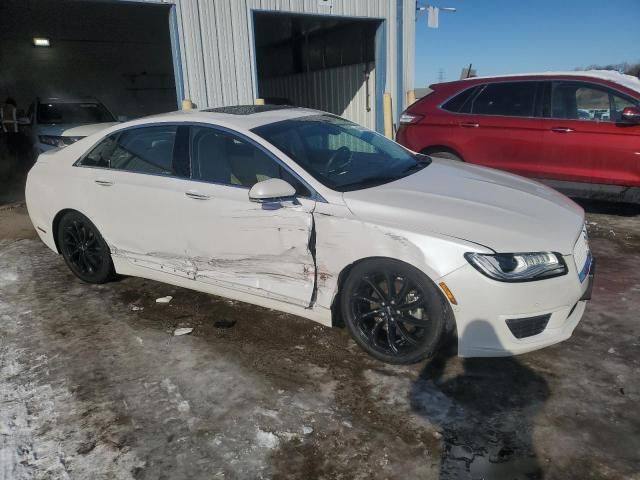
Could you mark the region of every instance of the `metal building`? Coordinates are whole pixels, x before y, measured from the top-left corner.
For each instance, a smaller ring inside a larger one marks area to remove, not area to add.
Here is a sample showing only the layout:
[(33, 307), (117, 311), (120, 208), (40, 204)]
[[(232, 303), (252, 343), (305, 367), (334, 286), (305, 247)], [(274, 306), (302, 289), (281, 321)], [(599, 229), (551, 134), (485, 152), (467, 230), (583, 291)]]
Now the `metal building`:
[[(270, 103), (284, 103), (315, 108), (338, 114), (383, 132), (383, 97), (385, 92), (391, 94), (395, 119), (406, 106), (407, 91), (413, 89), (416, 2), (411, 0), (1, 0), (0, 5), (0, 95), (14, 97), (24, 110), (37, 97), (97, 97), (115, 113), (132, 118), (174, 109), (188, 98), (200, 108), (252, 103), (259, 97)], [(35, 37), (45, 37), (46, 48), (35, 46)]]
[(189, 98), (199, 107), (253, 103), (257, 97), (275, 103), (287, 103), (321, 109), (341, 115), (379, 131), (383, 129), (382, 101), (384, 92), (392, 94), (395, 119), (406, 106), (407, 91), (413, 89), (415, 30), (415, 0), (163, 0), (162, 4), (171, 4), (170, 21), (177, 94), (179, 98)]

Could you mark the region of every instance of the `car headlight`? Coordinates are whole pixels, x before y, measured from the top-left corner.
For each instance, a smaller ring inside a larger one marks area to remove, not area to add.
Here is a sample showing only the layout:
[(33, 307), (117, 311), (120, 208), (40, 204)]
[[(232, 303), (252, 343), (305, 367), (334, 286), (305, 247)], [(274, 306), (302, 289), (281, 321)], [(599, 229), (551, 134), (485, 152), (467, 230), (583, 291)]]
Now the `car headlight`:
[(85, 137), (82, 136), (58, 136), (44, 135), (40, 135), (39, 138), (40, 143), (50, 145), (56, 147), (64, 147), (70, 145)]
[(566, 274), (568, 270), (561, 254), (551, 252), (517, 253), (481, 254), (480, 253), (465, 253), (466, 260), (475, 268), (483, 274), (495, 280), (506, 282), (521, 282), (545, 279)]

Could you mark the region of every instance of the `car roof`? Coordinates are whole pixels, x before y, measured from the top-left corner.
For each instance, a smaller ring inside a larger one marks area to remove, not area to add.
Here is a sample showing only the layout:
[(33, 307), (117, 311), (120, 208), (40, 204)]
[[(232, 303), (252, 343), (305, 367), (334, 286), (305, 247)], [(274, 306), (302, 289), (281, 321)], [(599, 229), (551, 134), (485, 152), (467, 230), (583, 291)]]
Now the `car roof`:
[(240, 131), (247, 131), (260, 126), (282, 121), (318, 115), (327, 113), (316, 110), (299, 107), (276, 105), (257, 106), (253, 105), (239, 105), (200, 110), (184, 110), (150, 116), (131, 121), (124, 125), (137, 125), (170, 122), (181, 122), (210, 123), (234, 129)]
[(640, 79), (634, 76), (620, 73), (615, 71), (605, 70), (587, 70), (585, 71), (568, 71), (529, 73), (489, 76), (477, 77), (473, 77), (466, 79), (459, 80), (458, 82), (463, 82), (504, 79), (516, 79), (529, 78), (536, 79), (552, 77), (552, 78), (563, 77), (573, 77), (587, 79), (596, 79), (616, 83), (640, 94)]

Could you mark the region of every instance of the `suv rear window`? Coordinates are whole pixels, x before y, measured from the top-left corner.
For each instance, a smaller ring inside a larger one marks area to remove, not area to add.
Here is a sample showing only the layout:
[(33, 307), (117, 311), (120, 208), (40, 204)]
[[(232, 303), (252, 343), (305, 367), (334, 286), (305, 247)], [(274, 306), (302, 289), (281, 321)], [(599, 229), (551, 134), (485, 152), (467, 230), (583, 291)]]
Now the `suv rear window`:
[(442, 107), (443, 109), (451, 112), (460, 113), (469, 113), (471, 105), (471, 101), (470, 101), (478, 90), (479, 87), (475, 86), (475, 87), (468, 88), (455, 96), (443, 104)]
[(504, 82), (489, 84), (478, 94), (472, 102), (472, 114), (509, 116), (520, 117), (530, 117), (534, 116), (534, 108), (537, 82), (533, 81), (521, 81), (517, 82)]

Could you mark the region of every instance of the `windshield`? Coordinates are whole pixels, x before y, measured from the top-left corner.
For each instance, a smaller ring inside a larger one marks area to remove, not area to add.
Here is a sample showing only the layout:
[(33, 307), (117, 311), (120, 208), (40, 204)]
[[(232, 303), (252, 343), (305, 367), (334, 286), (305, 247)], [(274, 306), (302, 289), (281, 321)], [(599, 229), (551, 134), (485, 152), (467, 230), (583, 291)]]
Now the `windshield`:
[(109, 122), (114, 122), (115, 120), (111, 113), (100, 103), (40, 103), (38, 107), (38, 123), (43, 124), (87, 124)]
[(427, 156), (413, 154), (394, 142), (372, 131), (341, 118), (329, 115), (318, 115), (288, 120), (258, 127), (251, 130), (272, 144), (289, 156), (325, 186), (337, 191), (343, 192), (367, 188), (396, 180), (422, 169), (431, 162)]

